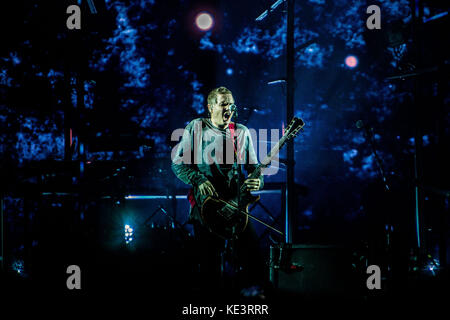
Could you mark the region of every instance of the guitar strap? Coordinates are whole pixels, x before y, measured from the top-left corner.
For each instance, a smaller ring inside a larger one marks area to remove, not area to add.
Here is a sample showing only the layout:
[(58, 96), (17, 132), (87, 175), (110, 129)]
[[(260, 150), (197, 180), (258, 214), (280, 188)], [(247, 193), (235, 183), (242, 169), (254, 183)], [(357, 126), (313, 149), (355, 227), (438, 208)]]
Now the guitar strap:
[(188, 195), (187, 195), (189, 203), (190, 203), (191, 209), (195, 206), (196, 203), (194, 195), (193, 188), (190, 188), (188, 192)]
[[(239, 155), (239, 160), (242, 160), (242, 150), (239, 150), (238, 144), (238, 140), (237, 137), (234, 136), (235, 128), (235, 123), (231, 122), (229, 125), (230, 134), (233, 144), (233, 146), (236, 157)], [(236, 138), (236, 142), (235, 140)]]

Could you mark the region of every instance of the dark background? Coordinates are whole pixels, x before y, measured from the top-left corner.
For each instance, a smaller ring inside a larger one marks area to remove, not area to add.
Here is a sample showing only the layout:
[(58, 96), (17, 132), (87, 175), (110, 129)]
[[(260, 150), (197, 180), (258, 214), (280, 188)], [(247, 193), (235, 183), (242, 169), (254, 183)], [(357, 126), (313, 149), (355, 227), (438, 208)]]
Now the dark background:
[[(65, 9), (78, 1), (29, 1), (10, 2), (2, 8), (0, 66), (0, 154), (3, 207), (4, 272), (21, 273), (25, 279), (66, 278), (60, 267), (77, 260), (88, 266), (119, 264), (121, 259), (158, 252), (175, 250), (175, 255), (162, 255), (163, 266), (174, 265), (171, 261), (188, 242), (177, 226), (172, 227), (169, 218), (157, 209), (159, 204), (189, 232), (193, 230), (186, 224), (188, 205), (184, 197), (188, 187), (176, 179), (170, 169), (171, 133), (195, 118), (205, 116), (206, 96), (211, 89), (223, 85), (231, 89), (239, 109), (239, 121), (254, 129), (283, 129), (286, 125), (286, 83), (267, 85), (271, 81), (286, 78), (286, 24), (285, 3), (281, 5), (262, 21), (254, 21), (273, 2), (269, 1), (113, 1), (95, 0), (96, 14), (91, 14), (87, 1), (81, 1), (81, 30), (67, 30)], [(361, 263), (387, 266), (391, 252), (386, 254), (386, 224), (392, 225), (390, 238), (397, 272), (403, 275), (425, 273), (432, 277), (448, 258), (448, 167), (449, 109), (447, 36), (448, 14), (433, 20), (437, 14), (449, 12), (443, 1), (418, 1), (423, 9), (422, 23), (414, 27), (410, 1), (311, 1), (296, 1), (295, 22), (295, 114), (306, 121), (304, 132), (295, 141), (295, 178), (297, 198), (293, 232), (294, 243), (348, 244)], [(262, 194), (261, 202), (274, 219), (259, 205), (252, 210), (255, 215), (283, 229), (282, 195), (276, 191)], [(375, 144), (390, 186), (390, 192), (385, 193), (374, 157), (363, 130), (354, 125), (360, 119), (373, 130)], [(216, 24), (209, 32), (201, 32), (194, 24), (195, 15), (204, 9), (213, 15)], [(372, 3), (381, 7), (381, 30), (368, 30), (366, 9)], [(283, 240), (255, 225), (263, 252), (267, 256), (269, 245)], [(265, 177), (267, 189), (277, 189), (277, 183), (286, 181), (285, 165), (281, 162), (278, 174)], [(123, 243), (123, 227), (127, 222), (137, 231), (132, 250)], [(419, 186), (419, 224), (415, 223), (415, 186)], [(125, 195), (163, 196), (159, 199), (125, 200)], [(347, 55), (357, 56), (358, 64), (354, 69), (345, 65)], [(418, 162), (418, 180), (414, 179), (415, 157)], [(170, 195), (179, 195), (178, 201), (163, 198)], [(145, 220), (156, 210), (154, 217), (145, 225)], [(312, 40), (312, 45), (301, 48), (302, 44)], [(285, 150), (279, 155), (282, 160), (286, 158)], [(421, 233), (418, 247), (417, 227)]]

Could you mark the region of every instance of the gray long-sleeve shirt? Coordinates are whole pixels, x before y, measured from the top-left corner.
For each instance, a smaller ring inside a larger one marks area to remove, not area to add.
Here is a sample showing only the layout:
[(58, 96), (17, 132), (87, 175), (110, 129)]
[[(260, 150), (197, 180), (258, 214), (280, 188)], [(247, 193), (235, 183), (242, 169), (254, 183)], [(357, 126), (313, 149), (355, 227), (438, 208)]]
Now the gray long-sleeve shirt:
[[(174, 149), (172, 156), (172, 169), (176, 176), (185, 183), (196, 187), (208, 180), (212, 183), (219, 195), (231, 195), (232, 190), (236, 190), (233, 181), (233, 166), (235, 153), (231, 137), (230, 129), (220, 129), (214, 126), (208, 118), (199, 118), (190, 122), (185, 129), (181, 141)], [(235, 147), (237, 148), (238, 163), (242, 165), (249, 175), (256, 167), (258, 163), (250, 133), (247, 127), (240, 124), (236, 124), (234, 134), (236, 141)], [(261, 189), (263, 186), (263, 177), (261, 174), (260, 178), (261, 184)], [(241, 182), (245, 181), (242, 176)]]

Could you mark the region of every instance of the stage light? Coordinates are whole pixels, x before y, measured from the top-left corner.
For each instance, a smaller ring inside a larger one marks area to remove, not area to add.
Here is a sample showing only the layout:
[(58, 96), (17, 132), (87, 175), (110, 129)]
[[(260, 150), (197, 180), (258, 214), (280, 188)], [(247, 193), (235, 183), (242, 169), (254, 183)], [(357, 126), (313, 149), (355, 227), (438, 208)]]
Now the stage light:
[(438, 272), (440, 268), (440, 264), (438, 259), (433, 259), (429, 257), (430, 259), (425, 267), (425, 270), (430, 271), (433, 276), (437, 275), (436, 274), (436, 272)]
[(124, 235), (125, 243), (128, 244), (133, 241), (132, 235), (133, 237), (133, 228), (130, 227), (130, 225), (126, 224), (124, 228)]
[(226, 71), (227, 75), (231, 76), (233, 73), (233, 69), (232, 68), (228, 68)]
[(196, 17), (195, 21), (196, 25), (199, 29), (203, 31), (207, 31), (211, 29), (213, 27), (214, 21), (212, 17), (209, 13), (205, 12), (200, 12)]
[(358, 64), (358, 60), (355, 56), (349, 55), (351, 56), (347, 56), (345, 60), (345, 64), (350, 68), (355, 68)]
[(22, 274), (24, 271), (24, 261), (22, 260), (15, 260), (12, 264), (12, 269), (18, 273), (18, 274)]

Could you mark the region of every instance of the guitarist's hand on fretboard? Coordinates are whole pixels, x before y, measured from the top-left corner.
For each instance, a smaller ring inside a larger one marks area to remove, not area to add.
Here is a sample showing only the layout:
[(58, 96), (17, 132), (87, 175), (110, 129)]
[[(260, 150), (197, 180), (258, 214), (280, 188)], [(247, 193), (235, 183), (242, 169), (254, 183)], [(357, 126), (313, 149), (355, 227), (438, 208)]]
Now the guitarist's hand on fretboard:
[(249, 178), (251, 179), (246, 179), (244, 182), (245, 187), (247, 191), (256, 191), (260, 189), (260, 179), (253, 179)]

